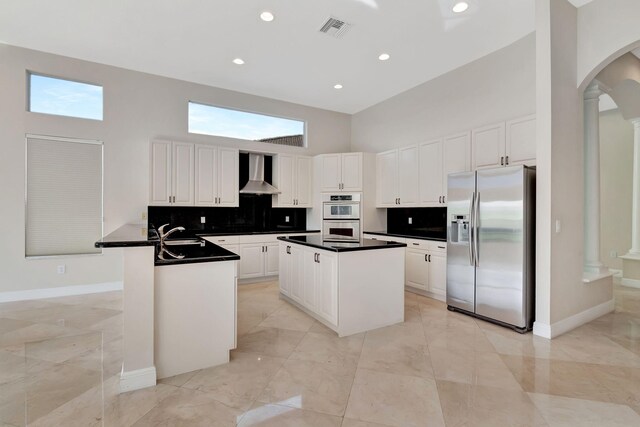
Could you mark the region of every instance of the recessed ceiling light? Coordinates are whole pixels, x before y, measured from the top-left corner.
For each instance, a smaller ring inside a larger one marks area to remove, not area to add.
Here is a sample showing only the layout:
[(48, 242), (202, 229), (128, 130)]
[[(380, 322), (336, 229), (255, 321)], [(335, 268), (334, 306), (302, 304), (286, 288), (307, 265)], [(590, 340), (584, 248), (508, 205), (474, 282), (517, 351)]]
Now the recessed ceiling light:
[(452, 9), (453, 12), (456, 13), (461, 13), (467, 10), (469, 6), (470, 5), (466, 2), (462, 1), (455, 3)]
[(337, 84), (333, 86), (335, 87), (333, 88), (337, 89), (341, 89), (344, 87), (340, 84)]
[(237, 65), (242, 65), (246, 62), (240, 58), (234, 58), (232, 62)]
[(380, 59), (378, 60), (384, 61), (388, 60), (390, 57), (390, 55), (386, 53), (381, 53), (383, 54), (380, 54), (378, 58)]
[(270, 22), (274, 20), (274, 14), (268, 11), (265, 11), (260, 14), (260, 18), (264, 21), (266, 22)]

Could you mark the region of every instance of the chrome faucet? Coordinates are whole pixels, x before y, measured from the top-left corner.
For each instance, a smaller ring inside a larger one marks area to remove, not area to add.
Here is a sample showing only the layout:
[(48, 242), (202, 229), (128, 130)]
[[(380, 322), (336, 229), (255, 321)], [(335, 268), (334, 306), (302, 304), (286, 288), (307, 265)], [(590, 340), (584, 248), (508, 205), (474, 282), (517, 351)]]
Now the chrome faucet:
[(171, 234), (178, 231), (183, 231), (186, 229), (185, 228), (181, 226), (175, 227), (171, 229), (165, 233), (164, 228), (169, 225), (168, 223), (163, 225), (158, 228), (158, 232), (160, 236), (160, 240), (161, 244), (164, 244), (164, 240)]

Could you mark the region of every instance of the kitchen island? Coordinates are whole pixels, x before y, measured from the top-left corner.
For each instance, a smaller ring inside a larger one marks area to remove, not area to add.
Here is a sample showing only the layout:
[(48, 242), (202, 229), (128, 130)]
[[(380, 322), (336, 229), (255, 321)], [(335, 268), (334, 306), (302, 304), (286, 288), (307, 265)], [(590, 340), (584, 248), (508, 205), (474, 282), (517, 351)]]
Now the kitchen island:
[(406, 244), (402, 243), (365, 239), (355, 242), (325, 242), (320, 235), (280, 238), (280, 291), (281, 297), (304, 311), (334, 331), (342, 337), (402, 322), (404, 321), (404, 290), (405, 250)]
[(143, 225), (125, 225), (95, 243), (98, 248), (121, 251), (123, 260), (123, 362), (120, 385), (121, 392), (155, 386), (157, 378), (162, 378), (228, 362), (230, 350), (235, 347), (236, 331), (236, 263), (240, 258), (237, 254), (199, 238), (164, 240), (153, 229), (149, 230)]

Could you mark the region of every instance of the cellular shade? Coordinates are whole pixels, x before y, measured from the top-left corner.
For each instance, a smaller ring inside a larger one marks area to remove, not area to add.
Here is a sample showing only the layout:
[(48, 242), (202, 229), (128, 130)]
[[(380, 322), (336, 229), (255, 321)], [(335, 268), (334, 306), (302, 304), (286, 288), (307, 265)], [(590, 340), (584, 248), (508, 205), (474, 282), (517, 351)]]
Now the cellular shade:
[(29, 135), (27, 139), (26, 210), (26, 237), (25, 248), (26, 256), (44, 256), (100, 253), (100, 249), (94, 247), (94, 243), (102, 236), (103, 211), (102, 154), (103, 148), (102, 143), (70, 139), (35, 136)]

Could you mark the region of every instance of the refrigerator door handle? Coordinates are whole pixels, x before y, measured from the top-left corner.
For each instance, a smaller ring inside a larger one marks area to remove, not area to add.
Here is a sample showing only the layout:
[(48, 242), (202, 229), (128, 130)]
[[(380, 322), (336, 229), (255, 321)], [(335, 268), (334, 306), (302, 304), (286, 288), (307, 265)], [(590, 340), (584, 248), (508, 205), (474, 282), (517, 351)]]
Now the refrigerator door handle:
[(474, 220), (475, 198), (475, 192), (474, 192), (471, 199), (469, 211), (469, 257), (470, 265), (474, 266), (475, 262), (473, 248), (474, 250)]
[(480, 199), (481, 195), (478, 191), (475, 199), (474, 218), (474, 252), (475, 266), (478, 267), (479, 265), (479, 227), (480, 227), (479, 223)]

